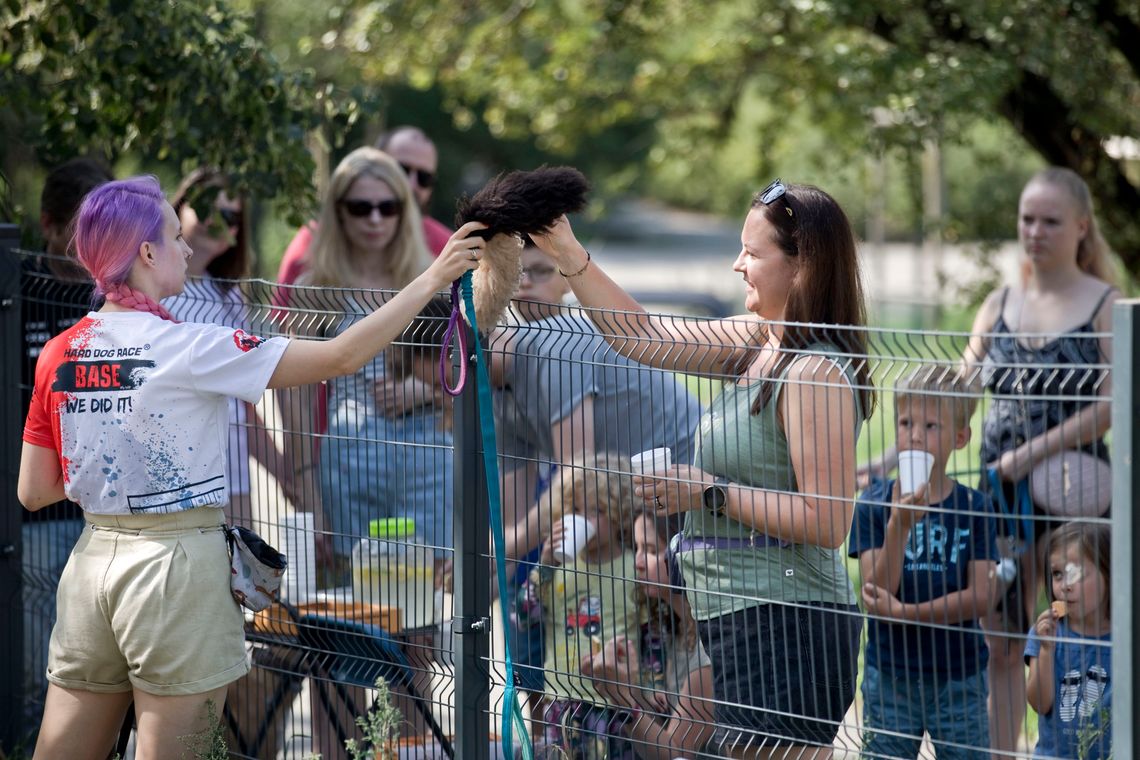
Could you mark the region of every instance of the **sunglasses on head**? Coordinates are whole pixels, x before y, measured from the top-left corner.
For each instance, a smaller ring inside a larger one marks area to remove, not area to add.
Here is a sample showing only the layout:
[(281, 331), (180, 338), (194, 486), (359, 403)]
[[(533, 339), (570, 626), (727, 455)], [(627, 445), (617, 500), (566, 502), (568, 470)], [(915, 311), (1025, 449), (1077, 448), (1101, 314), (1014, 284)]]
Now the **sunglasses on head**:
[(237, 227), (242, 224), (243, 218), (242, 211), (225, 208), (217, 209), (218, 215), (227, 227)]
[(401, 205), (399, 201), (392, 199), (384, 200), (377, 203), (361, 199), (348, 199), (340, 201), (340, 206), (352, 217), (366, 217), (371, 216), (373, 210), (377, 210), (382, 218), (399, 216), (401, 212)]
[[(780, 179), (776, 177), (759, 195), (759, 202), (768, 206), (787, 194), (787, 189)], [(788, 216), (793, 216), (793, 211), (789, 204), (785, 206)]]
[(435, 173), (414, 167), (401, 163), (400, 165), (410, 179), (415, 180), (418, 185), (423, 188), (429, 188), (433, 186), (436, 177)]

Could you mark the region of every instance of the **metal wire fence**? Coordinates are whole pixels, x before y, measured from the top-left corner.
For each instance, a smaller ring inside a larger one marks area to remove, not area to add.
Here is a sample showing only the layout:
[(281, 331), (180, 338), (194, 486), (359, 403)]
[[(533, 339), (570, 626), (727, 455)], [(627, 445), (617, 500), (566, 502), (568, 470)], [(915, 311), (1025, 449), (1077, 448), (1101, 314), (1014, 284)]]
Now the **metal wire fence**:
[[(394, 346), (353, 376), (230, 406), (228, 519), (251, 527), (290, 556), (282, 604), (246, 618), (252, 673), (231, 686), (223, 715), (231, 755), (256, 758), (345, 757), (344, 740), (363, 737), (354, 718), (382, 713), (395, 729), (389, 749), (398, 757), (497, 756), (508, 642), (535, 757), (755, 757), (790, 747), (804, 757), (988, 756), (991, 742), (1006, 742), (1012, 756), (1030, 757), (1038, 741), (1082, 748), (1083, 757), (1107, 757), (1113, 645), (1109, 632), (1109, 380), (1108, 338), (1085, 325), (1060, 336), (947, 332), (875, 329), (850, 334), (808, 325), (778, 326), (794, 337), (788, 359), (765, 352), (766, 329), (748, 319), (728, 322), (522, 303), (484, 338), (492, 383), (509, 582), (498, 590), (486, 544), (489, 505), (475, 464), (481, 456), (473, 378), (454, 402), (440, 390), (440, 361), (450, 383), (461, 360), (442, 345), (449, 304), (433, 302)], [(167, 305), (180, 320), (228, 324), (237, 334), (330, 337), (385, 301), (390, 294), (204, 280)], [(75, 508), (23, 517), (20, 538), (22, 608), (4, 631), (20, 631), (24, 678), (7, 690), (21, 695), (21, 727), (38, 724), (55, 583), (82, 521)], [(87, 311), (89, 286), (63, 283), (38, 257), (15, 253), (5, 264), (19, 275), (19, 309), (7, 309), (2, 356), (26, 369), (17, 382), (25, 410), (36, 347)], [(393, 712), (378, 712), (376, 679), (387, 682)], [(1041, 617), (1055, 600), (1066, 609)]]

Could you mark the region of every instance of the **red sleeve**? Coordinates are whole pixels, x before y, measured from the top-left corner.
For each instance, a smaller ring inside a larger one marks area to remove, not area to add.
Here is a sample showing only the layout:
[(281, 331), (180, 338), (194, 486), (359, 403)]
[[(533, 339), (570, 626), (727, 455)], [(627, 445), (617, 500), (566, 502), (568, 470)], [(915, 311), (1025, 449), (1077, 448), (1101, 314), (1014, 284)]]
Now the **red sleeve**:
[(58, 409), (64, 400), (64, 393), (53, 393), (52, 388), (57, 369), (64, 359), (63, 351), (69, 344), (68, 336), (88, 320), (84, 319), (60, 335), (48, 341), (37, 360), (33, 392), (23, 434), (23, 440), (30, 444), (52, 449), (59, 453), (61, 449), (59, 417)]
[(450, 228), (435, 219), (425, 215), (423, 218), (423, 229), (426, 243), (433, 256), (438, 256), (442, 251), (453, 232)]
[(298, 229), (285, 251), (278, 272), (277, 281), (282, 284), (290, 285), (295, 283), (297, 278), (307, 268), (307, 254), (313, 239), (313, 231), (315, 227), (315, 222), (311, 222)]
[[(313, 231), (316, 222), (311, 222), (298, 229), (292, 240), (287, 247), (280, 264), (277, 279), (279, 284), (289, 286), (294, 284), (308, 267), (308, 250), (313, 239)], [(291, 299), (291, 289), (287, 287), (279, 287), (274, 289), (271, 299), (272, 305), (278, 307), (289, 307)], [(282, 316), (280, 312), (275, 312), (272, 316), (277, 320)]]

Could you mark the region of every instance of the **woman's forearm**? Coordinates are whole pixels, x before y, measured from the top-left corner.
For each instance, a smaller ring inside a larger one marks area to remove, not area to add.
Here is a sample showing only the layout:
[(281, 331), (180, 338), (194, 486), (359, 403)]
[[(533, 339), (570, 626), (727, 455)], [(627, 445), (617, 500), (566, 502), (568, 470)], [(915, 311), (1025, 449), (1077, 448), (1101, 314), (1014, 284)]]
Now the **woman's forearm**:
[(818, 545), (833, 549), (840, 547), (848, 535), (854, 508), (854, 499), (844, 498), (807, 497), (802, 494), (746, 487), (738, 484), (730, 484), (726, 489), (728, 496), (725, 515), (768, 536), (793, 543)]
[(1031, 440), (1029, 444), (1036, 462), (1064, 450), (1082, 447), (1102, 438), (1111, 426), (1111, 410), (1109, 399), (1102, 397), (1098, 398), (1043, 434)]

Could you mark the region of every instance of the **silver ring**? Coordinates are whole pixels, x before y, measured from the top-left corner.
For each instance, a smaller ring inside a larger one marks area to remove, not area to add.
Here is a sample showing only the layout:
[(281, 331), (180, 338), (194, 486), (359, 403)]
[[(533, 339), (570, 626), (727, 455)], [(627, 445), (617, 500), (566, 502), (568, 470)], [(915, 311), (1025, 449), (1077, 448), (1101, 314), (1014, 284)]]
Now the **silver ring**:
[(654, 497), (654, 501), (657, 508), (663, 508), (664, 505), (662, 503), (659, 497), (655, 495)]
[(471, 260), (476, 261), (474, 260), (478, 260), (478, 253), (477, 249), (471, 249), (470, 253), (471, 255)]

